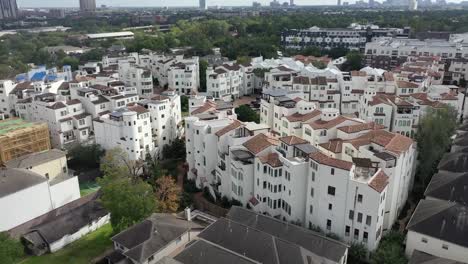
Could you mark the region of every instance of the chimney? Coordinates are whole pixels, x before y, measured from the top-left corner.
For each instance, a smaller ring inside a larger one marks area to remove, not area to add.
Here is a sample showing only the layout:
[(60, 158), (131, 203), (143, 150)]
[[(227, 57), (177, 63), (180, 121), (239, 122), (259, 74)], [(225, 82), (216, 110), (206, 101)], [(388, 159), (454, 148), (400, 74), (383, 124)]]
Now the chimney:
[(185, 211), (185, 216), (187, 221), (191, 221), (191, 210), (188, 206), (184, 211)]

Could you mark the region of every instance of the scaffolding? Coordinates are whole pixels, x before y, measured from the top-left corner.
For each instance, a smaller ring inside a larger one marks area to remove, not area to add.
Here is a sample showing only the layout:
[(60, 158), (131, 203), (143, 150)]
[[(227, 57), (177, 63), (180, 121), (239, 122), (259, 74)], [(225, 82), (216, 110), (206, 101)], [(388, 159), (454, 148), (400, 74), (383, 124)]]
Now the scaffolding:
[(45, 123), (37, 123), (27, 122), (21, 119), (16, 118), (12, 119), (7, 119), (0, 122), (0, 165), (2, 165), (6, 162), (27, 154), (49, 150), (51, 147), (48, 125)]

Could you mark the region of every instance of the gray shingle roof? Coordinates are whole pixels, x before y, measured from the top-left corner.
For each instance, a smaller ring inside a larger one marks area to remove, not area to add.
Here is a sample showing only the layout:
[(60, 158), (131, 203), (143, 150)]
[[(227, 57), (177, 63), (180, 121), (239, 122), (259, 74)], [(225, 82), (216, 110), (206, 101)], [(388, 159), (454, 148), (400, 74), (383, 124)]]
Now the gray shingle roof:
[(421, 200), (416, 208), (416, 209), (408, 224), (407, 229), (412, 231), (432, 237), (452, 243), (457, 244), (463, 247), (468, 247), (468, 207), (455, 203), (446, 201), (434, 200)]
[[(186, 249), (173, 258), (178, 262), (176, 263), (197, 264), (252, 264), (256, 262), (245, 257), (239, 254), (234, 253), (216, 245), (203, 240), (198, 240), (186, 247)], [(167, 264), (172, 264), (171, 262), (167, 262)]]
[(143, 262), (151, 256), (163, 248), (168, 244), (188, 231), (189, 228), (196, 229), (202, 229), (202, 226), (194, 222), (190, 222), (176, 216), (167, 214), (153, 214), (152, 216), (140, 223), (135, 225), (113, 237), (112, 240), (120, 244), (129, 249), (124, 255), (138, 262)]
[(421, 251), (415, 250), (408, 263), (409, 264), (467, 264), (460, 262), (443, 258), (440, 258)]
[(443, 156), (443, 157), (439, 164), (438, 168), (440, 171), (461, 172), (467, 172), (468, 170), (468, 153), (448, 153)]
[(52, 149), (46, 151), (35, 153), (30, 154), (16, 158), (5, 163), (5, 166), (11, 168), (28, 168), (32, 166), (35, 166), (51, 161), (64, 157), (66, 157), (66, 153), (60, 150), (56, 149)]
[(47, 179), (38, 174), (24, 169), (10, 168), (0, 168), (0, 198), (14, 193), (22, 190), (42, 183), (47, 181)]
[(318, 256), (324, 258), (337, 262), (345, 255), (348, 246), (338, 241), (326, 237), (301, 227), (283, 222), (274, 218), (259, 214), (243, 208), (234, 206), (232, 207), (227, 216), (230, 220), (235, 221), (267, 233), (286, 241), (296, 244), (308, 250)]
[(464, 205), (468, 205), (468, 190), (466, 190), (466, 186), (468, 186), (468, 173), (455, 173), (443, 171), (434, 175), (431, 180), (426, 190), (424, 195), (442, 200), (451, 201), (459, 203)]

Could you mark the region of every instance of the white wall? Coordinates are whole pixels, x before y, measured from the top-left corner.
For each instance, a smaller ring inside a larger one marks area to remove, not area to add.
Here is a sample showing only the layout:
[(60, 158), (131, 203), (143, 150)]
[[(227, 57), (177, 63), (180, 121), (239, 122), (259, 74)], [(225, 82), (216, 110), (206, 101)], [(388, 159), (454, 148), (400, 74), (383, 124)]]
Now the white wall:
[(62, 206), (81, 197), (80, 192), (78, 177), (75, 176), (71, 178), (50, 186), (50, 190), (53, 208), (57, 208)]

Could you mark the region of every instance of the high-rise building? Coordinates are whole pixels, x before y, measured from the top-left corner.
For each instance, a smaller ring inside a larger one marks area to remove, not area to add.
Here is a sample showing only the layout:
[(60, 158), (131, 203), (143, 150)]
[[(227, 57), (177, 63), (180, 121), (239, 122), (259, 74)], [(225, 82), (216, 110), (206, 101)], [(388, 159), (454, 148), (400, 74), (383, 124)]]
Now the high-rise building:
[(202, 10), (207, 10), (207, 0), (199, 0), (199, 8)]
[(84, 12), (92, 12), (96, 11), (96, 0), (80, 0), (80, 10)]
[(410, 0), (409, 3), (409, 10), (417, 10), (418, 4), (419, 3), (415, 0)]
[(341, 6), (341, 0), (337, 0), (337, 6)]
[(294, 0), (290, 0), (290, 6), (295, 6)]
[(18, 8), (16, 0), (0, 0), (0, 19), (13, 19), (18, 17)]

